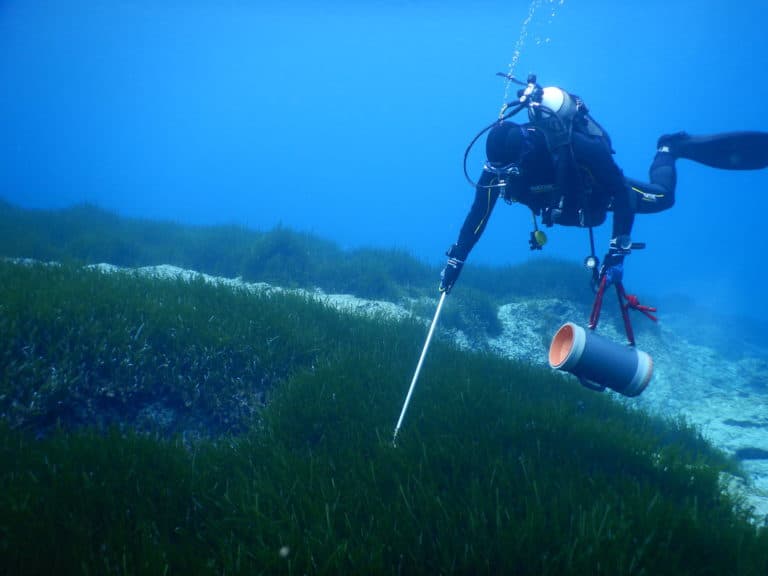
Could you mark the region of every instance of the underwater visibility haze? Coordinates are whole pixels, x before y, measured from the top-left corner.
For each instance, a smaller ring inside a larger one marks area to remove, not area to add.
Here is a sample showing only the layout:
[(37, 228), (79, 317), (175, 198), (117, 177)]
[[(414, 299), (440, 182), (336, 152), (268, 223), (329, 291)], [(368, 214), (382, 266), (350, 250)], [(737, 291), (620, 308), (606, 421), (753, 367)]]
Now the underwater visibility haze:
[[(627, 256), (624, 283), (647, 304), (659, 304), (659, 325), (635, 314), (639, 347), (648, 346), (658, 370), (647, 392), (629, 399), (594, 392), (543, 364), (542, 350), (565, 320), (585, 321), (594, 297), (582, 261), (590, 250), (586, 231), (554, 227), (542, 252), (529, 251), (530, 210), (499, 203), (446, 304), (397, 444), (392, 435), (437, 300), (438, 276), (474, 196), (461, 167), (466, 146), (516, 93), (497, 71), (577, 93), (609, 133), (625, 175), (644, 180), (661, 134), (768, 131), (768, 50), (761, 2), (542, 0), (412, 1), (80, 0), (2, 0), (0, 6), (0, 487), (0, 573), (303, 574), (375, 573), (556, 574), (767, 574), (768, 570), (768, 427), (764, 233), (768, 171), (724, 171), (678, 159), (677, 203), (670, 211), (636, 217), (632, 238), (648, 246)], [(600, 330), (623, 337), (620, 316), (611, 297)], [(476, 179), (484, 161), (482, 143), (469, 153), (469, 173)], [(610, 223), (596, 231), (598, 256), (608, 248)]]
[[(474, 193), (462, 176), (462, 154), (472, 136), (496, 117), (507, 88), (495, 72), (536, 73), (542, 85), (558, 85), (581, 96), (613, 139), (617, 161), (627, 175), (645, 180), (659, 134), (683, 130), (696, 134), (768, 128), (766, 70), (768, 49), (758, 1), (605, 3), (592, 0), (509, 2), (344, 2), (252, 3), (235, 0), (155, 3), (143, 0), (52, 3), (39, 0), (5, 0), (0, 7), (0, 155), (0, 197), (26, 207), (55, 208), (88, 201), (124, 215), (202, 224), (236, 223), (263, 230), (281, 225), (318, 234), (346, 246), (398, 247), (431, 264), (443, 264), (445, 251), (455, 239)], [(627, 259), (627, 287), (648, 297), (675, 294), (711, 309), (768, 319), (759, 288), (765, 279), (762, 228), (767, 208), (768, 172), (723, 172), (680, 160), (677, 205), (663, 214), (638, 217), (633, 235), (649, 247)], [(529, 253), (530, 214), (524, 207), (499, 205), (469, 262), (503, 266), (550, 255), (581, 261), (589, 250), (585, 231), (554, 228), (543, 253)], [(481, 144), (470, 157), (470, 170), (476, 177), (483, 161)], [(598, 253), (608, 246), (607, 224), (598, 233)]]

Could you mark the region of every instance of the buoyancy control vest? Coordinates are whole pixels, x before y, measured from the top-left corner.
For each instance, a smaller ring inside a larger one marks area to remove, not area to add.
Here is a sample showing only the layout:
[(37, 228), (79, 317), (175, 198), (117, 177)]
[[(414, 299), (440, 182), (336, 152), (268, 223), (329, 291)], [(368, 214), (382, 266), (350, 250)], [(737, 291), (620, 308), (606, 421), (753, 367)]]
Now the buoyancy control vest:
[[(592, 194), (594, 181), (588, 167), (578, 165), (574, 160), (572, 137), (574, 131), (603, 139), (610, 153), (614, 153), (609, 135), (591, 115), (580, 98), (554, 86), (543, 88), (536, 82), (536, 75), (531, 74), (525, 83), (508, 73), (496, 74), (525, 87), (517, 92), (517, 99), (503, 105), (497, 120), (482, 129), (470, 142), (464, 154), (464, 174), (468, 182), (474, 187), (496, 188), (505, 201), (525, 203), (532, 210), (534, 229), (532, 236), (539, 233), (535, 218), (541, 215), (543, 224), (549, 226), (556, 224), (591, 228), (603, 222), (610, 207), (609, 203)], [(470, 150), (482, 134), (505, 121), (524, 109), (528, 111), (529, 123), (539, 129), (551, 159), (557, 161), (560, 157), (560, 174), (541, 182), (528, 182), (525, 191), (512, 185), (513, 179), (505, 178), (505, 167), (486, 164), (483, 172), (493, 172), (495, 177), (489, 178), (489, 184), (476, 183), (469, 176), (467, 169), (467, 160)], [(543, 243), (531, 241), (531, 249), (540, 249)], [(569, 175), (565, 169), (571, 170)]]
[(606, 131), (591, 117), (585, 104), (580, 98), (557, 87), (546, 87), (541, 89), (535, 100), (528, 108), (529, 121), (542, 132), (553, 161), (555, 173), (555, 185), (559, 192), (551, 205), (541, 211), (543, 224), (550, 226), (555, 223), (568, 226), (590, 227), (601, 224), (605, 218), (605, 212), (608, 208), (607, 202), (593, 195), (593, 181), (588, 167), (580, 165), (574, 154), (572, 146), (573, 132), (576, 131), (586, 135), (602, 139), (609, 150), (613, 152), (610, 139)]

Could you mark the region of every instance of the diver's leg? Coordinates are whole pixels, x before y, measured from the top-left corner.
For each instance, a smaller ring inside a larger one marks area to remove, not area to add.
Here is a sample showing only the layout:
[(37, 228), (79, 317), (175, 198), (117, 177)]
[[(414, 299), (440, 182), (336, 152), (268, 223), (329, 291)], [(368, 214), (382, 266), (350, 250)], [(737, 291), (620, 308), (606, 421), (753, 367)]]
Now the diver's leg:
[(650, 182), (644, 182), (630, 178), (626, 179), (633, 196), (634, 212), (639, 213), (656, 213), (671, 208), (674, 204), (677, 178), (675, 162), (675, 156), (667, 149), (661, 146), (654, 159), (649, 171)]

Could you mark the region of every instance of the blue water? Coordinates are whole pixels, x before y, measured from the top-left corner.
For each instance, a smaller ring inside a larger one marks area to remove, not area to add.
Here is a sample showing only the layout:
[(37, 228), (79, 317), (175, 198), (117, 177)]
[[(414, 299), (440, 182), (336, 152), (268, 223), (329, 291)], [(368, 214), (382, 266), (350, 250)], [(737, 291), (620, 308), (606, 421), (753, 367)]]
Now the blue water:
[[(683, 129), (695, 134), (745, 129), (768, 130), (768, 55), (763, 2), (756, 0), (607, 2), (588, 0), (494, 2), (381, 1), (251, 2), (243, 0), (139, 0), (86, 1), (2, 0), (0, 8), (0, 196), (23, 206), (53, 208), (88, 201), (125, 215), (205, 224), (239, 223), (262, 230), (281, 224), (319, 234), (346, 246), (398, 247), (436, 265), (457, 235), (474, 193), (462, 176), (462, 156), (468, 141), (497, 115), (506, 88), (496, 71), (537, 72), (541, 83), (558, 85), (580, 95), (612, 136), (618, 162), (629, 176), (645, 178), (659, 134)], [(677, 206), (661, 215), (638, 216), (633, 236), (649, 246), (627, 259), (626, 288), (649, 297), (680, 293), (711, 309), (768, 319), (768, 309), (761, 301), (766, 278), (764, 228), (768, 211), (768, 172), (724, 172), (680, 160)], [(524, 207), (499, 204), (469, 263), (502, 265), (550, 255), (581, 261), (588, 251), (587, 232), (555, 228), (543, 253), (529, 253), (530, 213)], [(607, 247), (608, 225), (598, 232), (599, 253)], [(476, 176), (483, 158), (473, 154), (470, 167)]]

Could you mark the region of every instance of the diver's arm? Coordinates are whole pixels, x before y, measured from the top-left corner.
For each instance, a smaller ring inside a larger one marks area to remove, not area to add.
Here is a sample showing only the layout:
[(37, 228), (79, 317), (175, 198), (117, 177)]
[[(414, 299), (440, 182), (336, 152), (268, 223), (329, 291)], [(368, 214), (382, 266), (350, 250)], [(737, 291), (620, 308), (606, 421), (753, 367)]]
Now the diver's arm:
[(499, 189), (492, 185), (496, 176), (485, 170), (476, 188), (474, 201), (461, 229), (457, 242), (451, 246), (447, 252), (448, 259), (445, 267), (441, 273), (441, 279), (439, 290), (446, 293), (450, 292), (460, 273), (464, 263), (470, 252), (482, 234), (487, 224), (489, 218), (499, 196)]
[(625, 184), (618, 191), (614, 193), (613, 200), (612, 238), (627, 237), (631, 237), (631, 233), (634, 220), (633, 198), (632, 197), (633, 192), (629, 185)]
[(476, 188), (474, 200), (465, 220), (456, 243), (452, 248), (455, 257), (465, 261), (472, 249), (482, 235), (499, 196), (499, 189), (492, 185), (496, 176), (488, 171), (484, 171)]
[(613, 218), (613, 224), (612, 237), (630, 236), (634, 219), (634, 202), (633, 193), (619, 166), (615, 163), (608, 141), (602, 137), (574, 132), (572, 138), (572, 148), (575, 162), (584, 167), (592, 177), (612, 200)]

